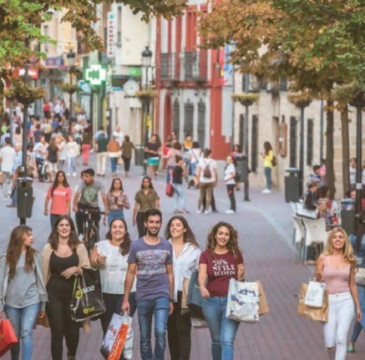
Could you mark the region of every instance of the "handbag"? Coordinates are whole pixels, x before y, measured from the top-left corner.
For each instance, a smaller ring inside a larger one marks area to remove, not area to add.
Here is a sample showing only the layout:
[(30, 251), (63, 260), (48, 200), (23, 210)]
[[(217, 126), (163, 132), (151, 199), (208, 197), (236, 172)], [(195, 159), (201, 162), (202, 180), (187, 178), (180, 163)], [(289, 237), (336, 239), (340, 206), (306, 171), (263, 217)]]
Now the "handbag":
[(132, 359), (133, 351), (133, 330), (131, 326), (132, 318), (126, 314), (122, 315), (114, 313), (110, 322), (101, 347), (100, 351), (104, 358), (108, 360), (119, 360), (122, 354), (125, 359)]
[(328, 322), (328, 295), (327, 290), (324, 291), (324, 295), (323, 304), (321, 308), (315, 308), (305, 305), (305, 299), (308, 287), (308, 284), (302, 283), (300, 292), (299, 297), (299, 302), (297, 312), (299, 316), (305, 317), (314, 321), (324, 322)]
[(192, 273), (189, 284), (187, 297), (186, 302), (187, 306), (191, 311), (192, 318), (193, 317), (200, 318), (204, 318), (203, 312), (202, 309), (203, 299), (201, 295), (199, 286), (198, 281), (198, 270), (194, 270)]
[(355, 274), (355, 280), (356, 284), (360, 285), (365, 286), (365, 268), (360, 267), (356, 269)]
[(252, 323), (258, 322), (259, 318), (259, 290), (257, 282), (240, 282), (232, 278), (229, 281), (229, 285), (227, 301), (226, 313), (226, 317), (232, 320), (243, 322)]
[(0, 322), (0, 357), (3, 355), (15, 345), (18, 341), (13, 328), (9, 319), (1, 319)]
[(325, 289), (326, 289), (326, 285), (323, 283), (318, 282), (314, 281), (310, 281), (308, 285), (308, 286), (305, 297), (304, 304), (310, 307), (317, 308), (321, 308), (323, 305)]
[(268, 314), (270, 311), (268, 303), (264, 289), (262, 284), (261, 281), (256, 281), (256, 282), (258, 285), (259, 303), (259, 314), (260, 316), (266, 314)]
[(167, 183), (166, 185), (165, 192), (167, 196), (172, 197), (174, 193), (174, 189), (172, 184), (171, 183)]
[(70, 307), (72, 320), (76, 322), (80, 322), (86, 319), (97, 317), (106, 311), (102, 296), (100, 276), (99, 271), (91, 268), (83, 268), (83, 274), (75, 277), (72, 297)]

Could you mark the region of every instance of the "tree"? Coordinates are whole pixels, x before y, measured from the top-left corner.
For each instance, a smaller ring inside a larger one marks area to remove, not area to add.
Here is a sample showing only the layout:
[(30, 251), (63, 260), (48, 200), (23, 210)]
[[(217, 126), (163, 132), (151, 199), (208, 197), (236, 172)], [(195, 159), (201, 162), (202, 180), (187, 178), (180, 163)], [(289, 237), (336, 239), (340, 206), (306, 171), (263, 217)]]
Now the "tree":
[(200, 30), (203, 37), (206, 41), (205, 46), (210, 47), (222, 46), (228, 42), (234, 43), (236, 48), (232, 53), (232, 62), (238, 66), (242, 72), (254, 74), (260, 78), (264, 77), (270, 80), (276, 80), (282, 76), (287, 77), (295, 90), (310, 90), (313, 96), (327, 101), (326, 111), (327, 115), (326, 148), (327, 182), (334, 195), (333, 149), (333, 133), (334, 109), (331, 91), (335, 84), (348, 84), (355, 78), (359, 80), (361, 88), (365, 88), (365, 3), (360, 0), (272, 0), (223, 0), (213, 6), (212, 12), (201, 17)]

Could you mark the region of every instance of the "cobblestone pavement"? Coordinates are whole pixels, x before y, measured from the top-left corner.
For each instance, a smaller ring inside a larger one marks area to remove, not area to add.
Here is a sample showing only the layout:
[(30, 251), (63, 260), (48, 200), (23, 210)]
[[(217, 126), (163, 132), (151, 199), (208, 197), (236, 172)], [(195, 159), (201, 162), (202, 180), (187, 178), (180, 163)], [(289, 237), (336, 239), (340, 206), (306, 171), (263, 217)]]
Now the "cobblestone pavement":
[[(254, 325), (240, 324), (235, 343), (235, 359), (254, 360), (320, 360), (328, 358), (324, 351), (321, 324), (298, 317), (296, 311), (299, 290), (302, 282), (307, 281), (313, 276), (313, 270), (302, 264), (296, 257), (291, 244), (293, 231), (290, 206), (284, 202), (283, 194), (275, 190), (271, 195), (262, 195), (260, 189), (251, 189), (251, 202), (242, 202), (243, 190), (235, 192), (239, 211), (232, 216), (224, 213), (229, 203), (224, 185), (220, 184), (215, 191), (217, 207), (220, 212), (216, 214), (202, 215), (196, 214), (198, 191), (193, 189), (187, 191), (187, 208), (190, 212), (186, 216), (202, 247), (204, 247), (207, 233), (210, 227), (220, 220), (230, 221), (238, 229), (240, 246), (243, 250), (248, 280), (262, 280), (269, 302), (271, 313), (260, 318), (259, 323)], [(49, 218), (43, 215), (45, 193), (48, 185), (36, 182), (34, 188), (36, 199), (33, 211), (33, 217), (26, 222), (33, 227), (36, 248), (40, 250), (46, 242), (50, 229)], [(103, 359), (99, 352), (101, 341), (101, 328), (99, 322), (93, 322), (91, 334), (81, 334), (77, 358), (83, 360), (94, 360)], [(193, 329), (191, 360), (210, 359), (210, 337), (207, 329)], [(18, 222), (15, 209), (8, 209), (2, 201), (0, 205), (0, 225), (2, 230), (0, 234), (0, 251), (5, 251), (10, 231)], [(50, 334), (48, 329), (38, 327), (34, 334), (34, 360), (50, 360)], [(164, 225), (173, 214), (172, 205), (173, 200), (164, 196), (165, 174), (161, 172), (154, 184), (161, 197), (161, 207), (164, 217)], [(131, 177), (123, 178), (124, 186), (132, 203), (134, 196), (141, 183), (141, 168), (133, 168)], [(365, 336), (361, 335), (357, 344), (357, 352), (348, 356), (349, 360), (359, 360), (365, 358)], [(131, 228), (132, 209), (125, 214), (133, 238), (137, 235), (137, 230)], [(134, 360), (140, 359), (139, 353), (138, 331), (135, 320), (136, 335)], [(101, 178), (107, 189), (111, 186), (108, 174), (106, 178)], [(74, 189), (79, 179), (70, 179)], [(100, 233), (105, 234), (105, 227)], [(8, 354), (4, 359), (11, 359)], [(168, 352), (166, 358), (170, 359)]]

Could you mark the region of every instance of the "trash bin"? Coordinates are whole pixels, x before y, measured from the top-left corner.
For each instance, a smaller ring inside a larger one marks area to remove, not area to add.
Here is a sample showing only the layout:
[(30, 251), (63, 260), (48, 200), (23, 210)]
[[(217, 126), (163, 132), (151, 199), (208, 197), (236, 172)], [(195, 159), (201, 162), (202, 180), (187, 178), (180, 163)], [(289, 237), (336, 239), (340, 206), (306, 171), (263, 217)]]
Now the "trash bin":
[(299, 200), (299, 169), (295, 168), (287, 168), (286, 171), (289, 175), (285, 176), (285, 201), (288, 202), (298, 202)]
[(246, 182), (248, 178), (249, 171), (248, 164), (248, 159), (246, 156), (242, 155), (243, 156), (237, 156), (235, 157), (236, 167), (237, 174), (239, 175), (239, 181), (237, 182)]
[(20, 218), (29, 218), (32, 216), (33, 196), (33, 190), (32, 185), (33, 179), (28, 177), (26, 178), (19, 178), (17, 186), (17, 216)]
[(145, 155), (144, 150), (144, 145), (138, 144), (136, 145), (135, 146), (135, 165), (138, 166), (142, 166), (144, 163), (144, 159)]
[(346, 198), (341, 200), (341, 227), (345, 230), (347, 234), (355, 233), (356, 229), (355, 214), (355, 200), (350, 198)]

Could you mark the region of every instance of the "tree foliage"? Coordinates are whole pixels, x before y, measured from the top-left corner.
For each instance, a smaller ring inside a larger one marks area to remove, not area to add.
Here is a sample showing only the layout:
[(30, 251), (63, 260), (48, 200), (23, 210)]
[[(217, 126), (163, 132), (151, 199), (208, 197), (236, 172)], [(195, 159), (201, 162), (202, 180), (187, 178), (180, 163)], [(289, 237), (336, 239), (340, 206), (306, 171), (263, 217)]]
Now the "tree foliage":
[[(103, 49), (103, 44), (101, 38), (97, 35), (92, 27), (92, 23), (96, 21), (97, 17), (95, 5), (104, 2), (113, 2), (113, 0), (30, 0), (26, 1), (20, 0), (0, 0), (0, 67), (10, 62), (14, 65), (21, 63), (28, 59), (32, 51), (23, 45), (27, 39), (29, 43), (38, 42), (43, 42), (52, 40), (42, 35), (40, 28), (42, 22), (50, 20), (50, 10), (64, 10), (65, 14), (62, 21), (71, 23), (72, 27), (83, 33), (84, 41), (88, 42), (91, 49)], [(162, 16), (167, 17), (179, 14), (184, 7), (186, 0), (118, 0), (115, 1), (129, 6), (134, 13), (142, 13), (142, 19), (147, 20), (154, 16)], [(38, 58), (42, 54), (36, 54)]]

